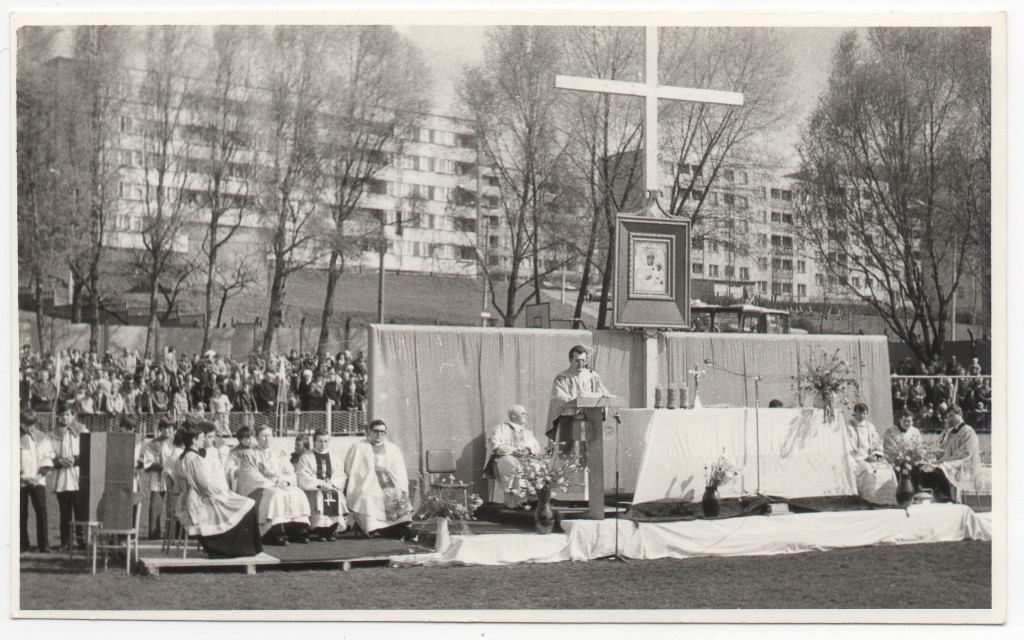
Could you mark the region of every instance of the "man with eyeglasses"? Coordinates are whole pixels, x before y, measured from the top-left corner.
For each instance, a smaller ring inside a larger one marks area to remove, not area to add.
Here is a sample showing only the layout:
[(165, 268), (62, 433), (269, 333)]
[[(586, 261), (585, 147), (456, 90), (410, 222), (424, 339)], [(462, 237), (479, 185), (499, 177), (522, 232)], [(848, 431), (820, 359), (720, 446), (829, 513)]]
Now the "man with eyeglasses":
[(387, 426), (384, 421), (379, 419), (371, 422), (368, 428), (366, 440), (352, 445), (346, 457), (343, 476), (339, 480), (339, 486), (345, 486), (346, 503), (357, 525), (367, 537), (407, 537), (410, 532), (409, 526), (412, 519), (412, 507), (408, 495), (408, 474), (403, 455), (397, 446), (386, 440)]
[(558, 374), (553, 382), (546, 428), (546, 435), (559, 446), (559, 450), (566, 454), (572, 447), (572, 435), (573, 415), (562, 416), (562, 410), (564, 406), (580, 397), (597, 397), (610, 395), (597, 373), (590, 367), (588, 359), (592, 350), (583, 345), (576, 345), (569, 350), (569, 368)]
[(858, 495), (868, 501), (877, 504), (895, 504), (896, 481), (895, 472), (884, 456), (883, 444), (874, 425), (866, 419), (868, 408), (866, 404), (858, 402), (853, 406), (853, 418), (847, 422), (847, 435), (851, 460), (857, 484)]
[[(86, 510), (79, 500), (79, 463), (81, 434), (89, 432), (85, 426), (77, 421), (77, 415), (72, 403), (60, 401), (57, 408), (59, 423), (54, 435), (58, 443), (54, 464), (56, 470), (55, 479), (55, 491), (58, 503), (61, 546), (69, 549), (71, 545), (71, 524), (73, 520), (83, 521), (87, 519)], [(75, 533), (78, 548), (85, 549), (85, 537), (83, 527), (77, 527)]]

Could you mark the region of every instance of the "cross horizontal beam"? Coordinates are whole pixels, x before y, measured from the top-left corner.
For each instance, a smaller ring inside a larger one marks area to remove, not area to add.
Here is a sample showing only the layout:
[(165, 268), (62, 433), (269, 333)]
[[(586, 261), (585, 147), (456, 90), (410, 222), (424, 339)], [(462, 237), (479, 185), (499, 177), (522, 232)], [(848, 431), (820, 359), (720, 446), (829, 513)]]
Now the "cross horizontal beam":
[(651, 84), (560, 75), (556, 75), (555, 86), (559, 88), (580, 91), (610, 93), (622, 95), (679, 100), (736, 106), (743, 106), (744, 98), (742, 93)]

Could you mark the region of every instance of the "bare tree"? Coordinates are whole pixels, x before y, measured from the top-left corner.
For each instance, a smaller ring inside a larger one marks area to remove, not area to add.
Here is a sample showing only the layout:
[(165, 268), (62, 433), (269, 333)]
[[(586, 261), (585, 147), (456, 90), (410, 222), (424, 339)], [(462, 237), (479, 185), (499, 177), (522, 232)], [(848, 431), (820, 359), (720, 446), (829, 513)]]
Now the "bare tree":
[(93, 312), (90, 319), (90, 351), (98, 350), (99, 319), (104, 283), (100, 270), (105, 261), (112, 223), (121, 206), (118, 184), (120, 173), (119, 143), (122, 107), (128, 96), (128, 77), (125, 63), (127, 50), (133, 38), (130, 28), (109, 26), (84, 26), (75, 28), (73, 35), (74, 60), (58, 59), (55, 63), (55, 93), (57, 101), (54, 132), (58, 198), (57, 206), (66, 220), (68, 265), (74, 278), (72, 289), (72, 321), (81, 322), (82, 291), (88, 293)]
[(195, 50), (197, 33), (193, 27), (167, 25), (148, 28), (146, 32), (146, 67), (140, 90), (142, 118), (143, 171), (146, 193), (141, 205), (142, 221), (141, 238), (142, 248), (135, 251), (136, 266), (144, 281), (148, 296), (148, 325), (144, 353), (155, 353), (158, 348), (155, 342), (160, 323), (159, 294), (171, 304), (195, 267), (186, 255), (187, 245), (184, 227), (195, 215), (203, 196), (194, 189), (194, 174), (197, 168), (192, 152), (194, 142), (201, 139), (201, 133), (192, 128), (191, 115), (195, 110), (189, 108), (197, 98), (195, 80), (180, 72)]
[[(558, 239), (544, 237), (542, 230), (555, 209), (555, 202), (560, 190), (557, 182), (567, 143), (557, 124), (558, 101), (553, 84), (560, 55), (557, 31), (551, 27), (495, 27), (489, 34), (485, 51), (485, 65), (467, 71), (459, 91), (462, 103), (474, 126), (482, 162), (495, 170), (500, 194), (499, 206), (505, 235), (501, 258), (507, 260), (508, 267), (494, 268), (478, 249), (478, 260), (490, 286), (491, 300), (506, 326), (514, 326), (516, 319), (531, 297), (539, 303), (542, 278), (559, 267), (545, 262)], [(529, 269), (533, 287), (528, 296), (520, 298), (519, 293), (523, 287), (520, 276)], [(506, 278), (505, 299), (499, 303), (497, 299), (499, 280)]]
[(215, 282), (216, 292), (219, 297), (216, 316), (215, 326), (222, 326), (224, 310), (229, 300), (243, 294), (259, 284), (258, 273), (259, 256), (241, 254), (232, 259), (225, 261), (219, 261), (215, 276)]
[(990, 142), (987, 109), (977, 107), (978, 76), (990, 76), (990, 35), (987, 29), (876, 29), (869, 30), (865, 47), (854, 32), (846, 33), (835, 49), (828, 91), (822, 96), (804, 134), (802, 215), (808, 243), (817, 250), (819, 263), (853, 295), (873, 307), (892, 332), (906, 343), (920, 361), (928, 363), (941, 356), (950, 311), (978, 225), (988, 225), (987, 171), (964, 171), (982, 160)]
[(760, 28), (662, 28), (659, 80), (666, 84), (741, 92), (744, 96), (743, 107), (730, 107), (700, 103), (664, 101), (659, 110), (663, 123), (662, 132), (666, 139), (660, 143), (672, 153), (671, 187), (666, 202), (669, 215), (691, 217), (693, 238), (698, 241), (707, 236), (725, 242), (720, 225), (702, 224), (703, 210), (712, 186), (719, 186), (721, 172), (731, 164), (748, 161), (752, 157), (770, 158), (769, 134), (788, 116), (791, 104), (788, 94), (793, 66), (784, 32)]
[[(218, 26), (212, 32), (213, 46), (209, 60), (209, 82), (196, 90), (203, 103), (197, 111), (200, 121), (193, 130), (199, 139), (201, 150), (196, 160), (205, 169), (198, 182), (204, 187), (201, 201), (208, 216), (203, 244), (205, 285), (204, 292), (204, 315), (202, 351), (209, 349), (212, 329), (219, 324), (229, 289), (223, 286), (219, 265), (222, 250), (235, 236), (246, 214), (254, 210), (254, 186), (258, 157), (254, 138), (249, 129), (254, 110), (250, 103), (256, 96), (251, 86), (252, 54), (247, 45), (257, 36), (251, 27)], [(215, 315), (215, 296), (221, 292), (219, 307)], [(248, 281), (232, 278), (235, 283)]]
[(336, 287), (343, 274), (346, 257), (361, 253), (362, 230), (349, 228), (365, 193), (395, 159), (401, 138), (410, 131), (427, 106), (427, 73), (418, 51), (391, 27), (377, 26), (332, 27), (328, 45), (329, 57), (336, 62), (327, 72), (327, 100), (323, 106), (329, 114), (324, 133), (327, 146), (326, 165), (330, 215), (334, 227), (327, 271), (327, 279), (317, 351), (321, 355), (326, 351), (334, 308)]
[[(567, 125), (571, 142), (569, 158), (578, 184), (582, 186), (584, 205), (578, 223), (589, 231), (580, 236), (578, 226), (561, 236), (575, 248), (583, 263), (583, 271), (575, 307), (573, 327), (578, 327), (593, 268), (599, 263), (602, 281), (597, 328), (606, 328), (612, 282), (616, 217), (634, 199), (642, 179), (642, 154), (638, 151), (642, 138), (642, 121), (634, 99), (602, 93), (561, 92), (569, 115)], [(613, 80), (640, 81), (643, 58), (643, 29), (618, 27), (567, 27), (560, 34), (565, 52), (563, 60), (567, 74)], [(604, 256), (598, 261), (598, 248)]]
[(55, 280), (54, 265), (65, 265), (63, 250), (66, 238), (64, 221), (60, 217), (59, 186), (55, 154), (54, 123), (55, 105), (52, 80), (43, 67), (51, 54), (55, 31), (44, 27), (21, 27), (17, 34), (18, 43), (16, 108), (17, 126), (17, 214), (19, 262), (27, 272), (35, 306), (35, 321), (41, 351), (46, 352), (43, 288)]
[(264, 131), (260, 150), (267, 156), (261, 180), (265, 187), (257, 200), (257, 211), (269, 229), (269, 243), (272, 266), (268, 319), (261, 346), (263, 352), (271, 351), (277, 327), (282, 318), (287, 280), (292, 273), (315, 263), (322, 255), (322, 239), (327, 230), (322, 202), (324, 179), (323, 146), (320, 142), (320, 115), (324, 102), (323, 81), (326, 52), (324, 29), (320, 27), (277, 26), (272, 29), (261, 84), (265, 88), (266, 98), (261, 125)]

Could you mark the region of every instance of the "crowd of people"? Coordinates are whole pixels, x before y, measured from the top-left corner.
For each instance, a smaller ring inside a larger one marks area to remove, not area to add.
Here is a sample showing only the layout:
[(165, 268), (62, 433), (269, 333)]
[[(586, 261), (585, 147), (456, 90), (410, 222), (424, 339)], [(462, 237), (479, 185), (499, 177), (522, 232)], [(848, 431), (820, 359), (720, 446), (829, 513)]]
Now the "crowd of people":
[[(210, 557), (239, 557), (259, 554), (264, 544), (277, 545), (330, 540), (353, 525), (365, 537), (410, 537), (412, 513), (405, 461), (398, 447), (386, 441), (387, 426), (381, 419), (370, 422), (365, 439), (351, 444), (343, 461), (330, 451), (330, 432), (320, 428), (312, 436), (300, 435), (293, 453), (274, 445), (270, 426), (238, 428), (234, 445), (220, 434), (213, 420), (188, 417), (179, 423), (161, 418), (155, 437), (137, 439), (134, 472), (135, 492), (149, 495), (148, 535), (151, 540), (171, 535), (173, 527), (182, 527), (201, 544)], [(84, 530), (73, 523), (88, 520), (79, 493), (81, 437), (90, 431), (78, 420), (75, 404), (58, 400), (58, 423), (54, 430), (39, 422), (32, 408), (23, 409), (20, 416), (21, 489), (20, 550), (47, 553), (50, 549), (46, 495), (49, 486), (57, 495), (61, 548), (86, 547)], [(28, 528), (29, 507), (35, 512), (36, 546), (32, 549)], [(120, 430), (138, 433), (133, 418), (124, 414), (118, 422)]]
[(203, 354), (178, 354), (173, 346), (165, 347), (159, 358), (142, 358), (136, 350), (126, 350), (119, 356), (74, 350), (42, 355), (25, 346), (22, 351), (19, 372), (21, 409), (30, 408), (41, 414), (53, 412), (57, 401), (70, 403), (87, 423), (90, 416), (170, 416), (177, 419), (189, 414), (204, 414), (214, 419), (222, 433), (233, 430), (230, 413), (273, 414), (283, 405), (289, 411), (348, 411), (365, 411), (368, 365), (362, 351), (353, 356), (349, 350), (322, 356), (292, 350), (288, 355), (252, 356), (240, 361), (209, 350)]
[(965, 367), (953, 356), (943, 365), (940, 361), (927, 365), (917, 365), (908, 357), (894, 366), (893, 373), (898, 375), (892, 379), (891, 388), (894, 415), (898, 415), (905, 409), (911, 413), (918, 428), (925, 431), (938, 431), (942, 429), (951, 406), (956, 405), (962, 408), (964, 419), (978, 430), (987, 431), (991, 430), (991, 411), (992, 391), (991, 378), (984, 375), (977, 357)]

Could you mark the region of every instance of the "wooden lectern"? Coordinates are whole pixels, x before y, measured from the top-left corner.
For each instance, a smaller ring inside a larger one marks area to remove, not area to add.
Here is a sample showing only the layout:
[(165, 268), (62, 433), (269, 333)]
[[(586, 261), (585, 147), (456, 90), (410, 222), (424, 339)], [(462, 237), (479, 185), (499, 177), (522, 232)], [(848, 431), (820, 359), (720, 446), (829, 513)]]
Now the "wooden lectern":
[(613, 415), (622, 405), (621, 400), (614, 396), (596, 396), (592, 397), (580, 397), (563, 405), (561, 415), (574, 416), (572, 434), (573, 443), (585, 442), (584, 452), (588, 479), (587, 483), (588, 493), (588, 519), (604, 520), (604, 477), (603, 424), (608, 415), (609, 409)]

